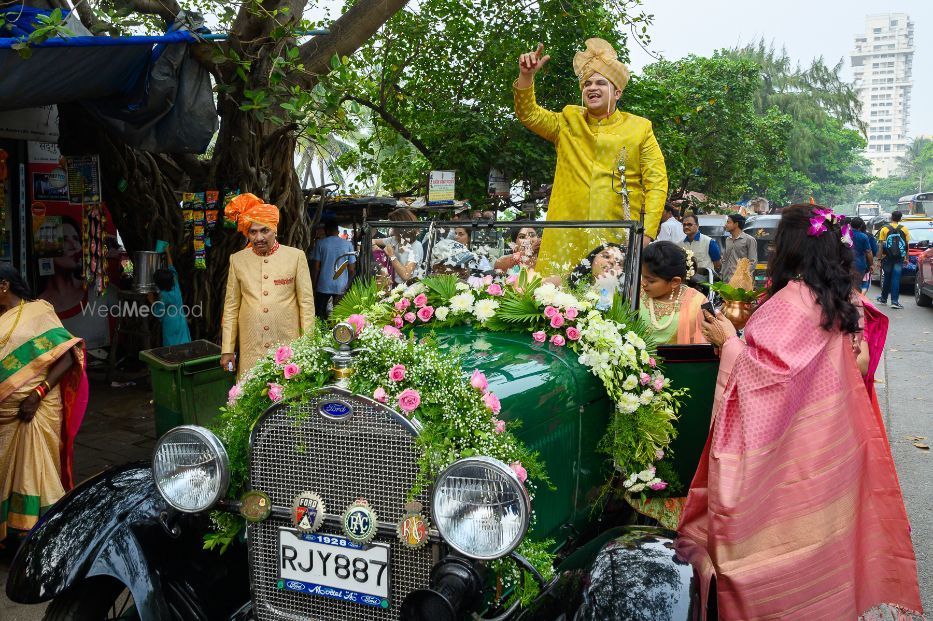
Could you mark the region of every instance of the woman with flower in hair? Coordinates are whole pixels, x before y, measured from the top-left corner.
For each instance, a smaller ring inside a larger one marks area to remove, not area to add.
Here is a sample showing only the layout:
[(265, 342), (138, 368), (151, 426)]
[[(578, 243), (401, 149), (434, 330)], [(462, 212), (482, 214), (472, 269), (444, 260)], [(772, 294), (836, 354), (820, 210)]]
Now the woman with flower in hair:
[(661, 241), (647, 245), (642, 255), (640, 316), (649, 326), (656, 342), (660, 344), (695, 344), (707, 342), (700, 329), (702, 322), (701, 306), (706, 300), (706, 296), (686, 284), (695, 272), (695, 266), (685, 250), (673, 242)]
[(702, 328), (708, 340), (722, 351), (711, 429), (679, 526), (678, 551), (699, 570), (704, 601), (715, 588), (720, 619), (922, 619), (915, 560), (906, 512), (883, 426), (874, 411), (856, 360), (861, 348), (860, 316), (852, 290), (853, 257), (848, 226), (831, 211), (813, 205), (796, 205), (785, 209), (775, 237), (775, 250), (769, 265), (769, 295), (746, 325), (743, 341), (725, 317), (706, 313)]

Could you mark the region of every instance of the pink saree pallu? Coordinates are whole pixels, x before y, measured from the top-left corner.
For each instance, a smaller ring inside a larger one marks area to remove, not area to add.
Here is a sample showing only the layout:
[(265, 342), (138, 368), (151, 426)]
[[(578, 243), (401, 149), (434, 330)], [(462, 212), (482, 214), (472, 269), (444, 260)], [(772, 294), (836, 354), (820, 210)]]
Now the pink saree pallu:
[(715, 587), (720, 620), (778, 619), (837, 620), (922, 618), (915, 559), (906, 514), (884, 428), (875, 413), (857, 366), (850, 336), (821, 329), (821, 309), (807, 286), (794, 281), (764, 304), (750, 319), (745, 334), (747, 345), (735, 337), (723, 345), (713, 424), (679, 527), (678, 550), (701, 571), (704, 600)]

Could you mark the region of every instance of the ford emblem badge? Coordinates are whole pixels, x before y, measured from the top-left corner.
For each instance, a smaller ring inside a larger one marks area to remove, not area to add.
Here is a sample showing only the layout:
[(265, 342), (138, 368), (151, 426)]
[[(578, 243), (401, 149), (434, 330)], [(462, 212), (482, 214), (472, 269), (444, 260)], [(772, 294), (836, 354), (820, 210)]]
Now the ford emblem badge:
[(335, 419), (343, 419), (349, 416), (353, 413), (352, 407), (348, 404), (342, 401), (328, 401), (321, 404), (319, 410), (322, 415), (328, 418)]

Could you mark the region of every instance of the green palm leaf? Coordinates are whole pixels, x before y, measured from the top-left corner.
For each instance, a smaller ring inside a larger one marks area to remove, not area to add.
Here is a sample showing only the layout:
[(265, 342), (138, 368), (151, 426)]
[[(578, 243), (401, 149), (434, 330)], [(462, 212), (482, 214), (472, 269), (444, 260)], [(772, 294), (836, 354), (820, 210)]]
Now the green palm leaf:
[(458, 278), (450, 274), (426, 276), (421, 282), (428, 289), (428, 296), (431, 301), (436, 304), (445, 304), (458, 293), (456, 286), (458, 282)]
[(363, 314), (380, 302), (378, 294), (381, 289), (375, 279), (367, 278), (357, 278), (341, 300), (335, 305), (329, 321), (336, 323), (344, 320), (352, 314)]
[(534, 298), (530, 293), (525, 293), (521, 294), (510, 291), (508, 291), (503, 297), (497, 310), (496, 317), (502, 321), (517, 327), (522, 324), (526, 325), (530, 325), (542, 320), (542, 312)]

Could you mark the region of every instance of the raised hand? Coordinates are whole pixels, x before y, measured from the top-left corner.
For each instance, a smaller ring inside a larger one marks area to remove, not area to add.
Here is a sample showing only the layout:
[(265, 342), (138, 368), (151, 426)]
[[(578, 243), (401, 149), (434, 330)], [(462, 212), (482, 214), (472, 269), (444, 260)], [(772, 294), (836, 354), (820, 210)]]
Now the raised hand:
[(550, 55), (543, 55), (544, 45), (540, 43), (535, 51), (522, 54), (519, 59), (520, 76), (524, 77), (531, 78), (550, 60)]

